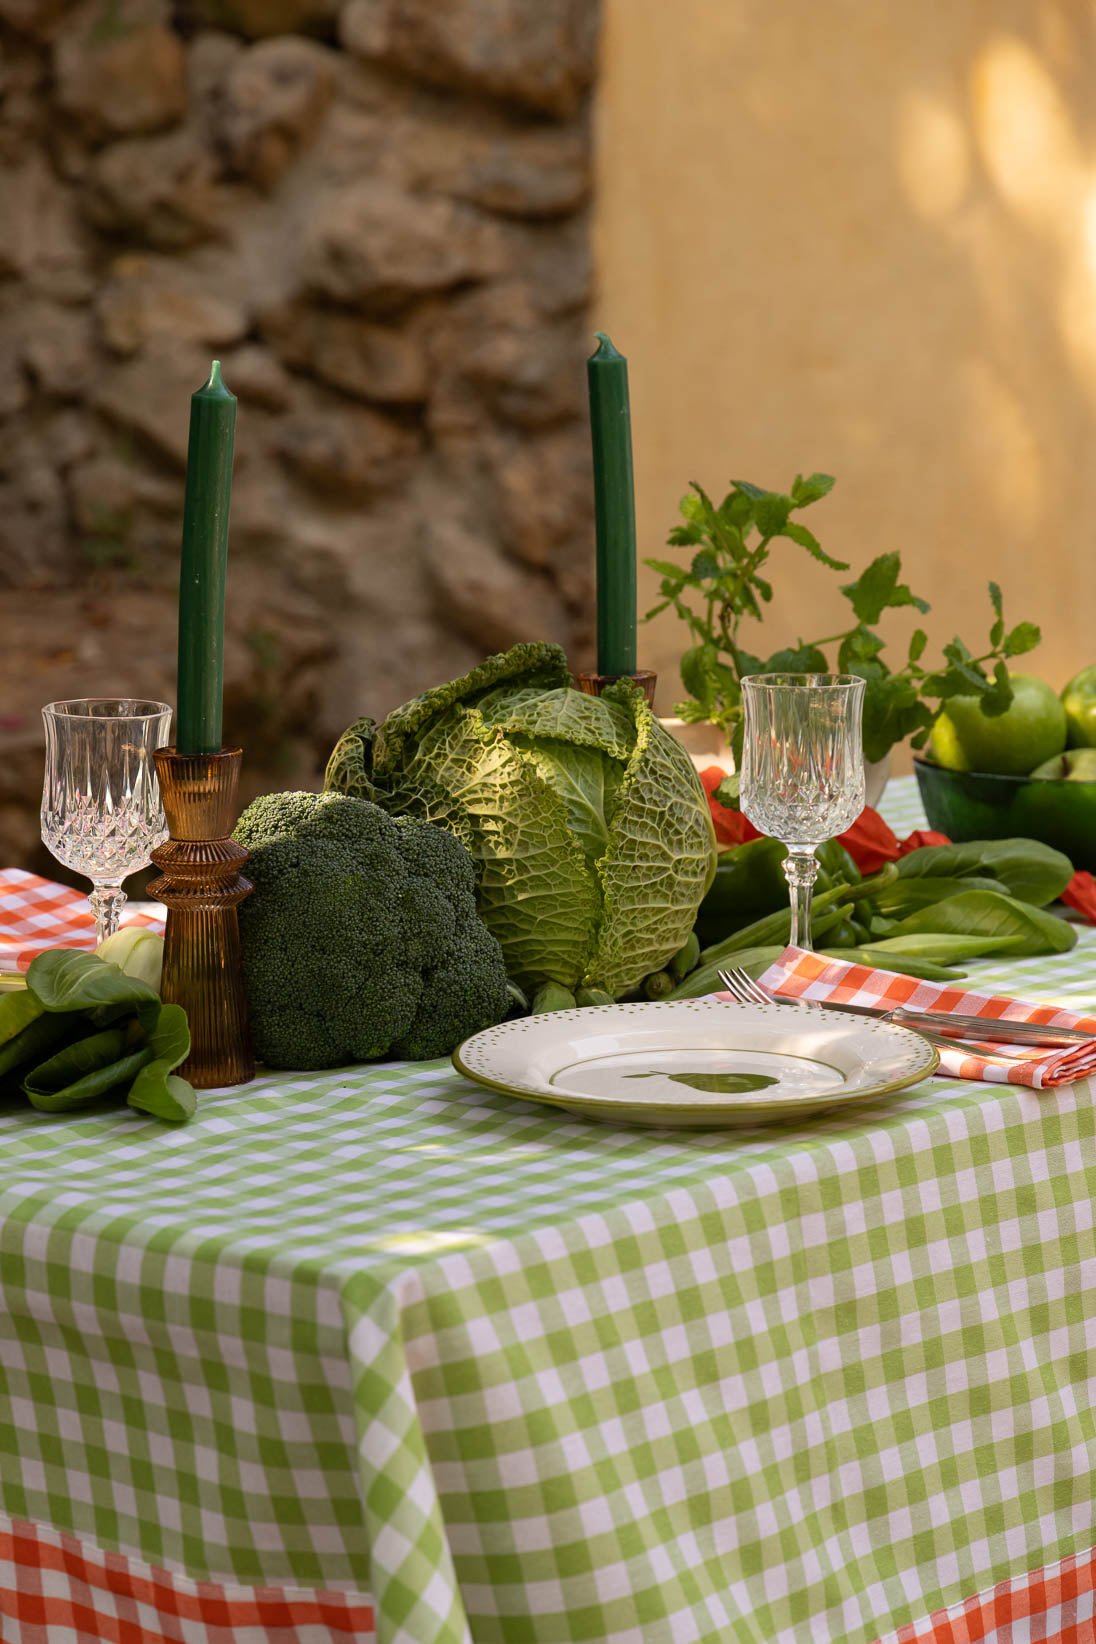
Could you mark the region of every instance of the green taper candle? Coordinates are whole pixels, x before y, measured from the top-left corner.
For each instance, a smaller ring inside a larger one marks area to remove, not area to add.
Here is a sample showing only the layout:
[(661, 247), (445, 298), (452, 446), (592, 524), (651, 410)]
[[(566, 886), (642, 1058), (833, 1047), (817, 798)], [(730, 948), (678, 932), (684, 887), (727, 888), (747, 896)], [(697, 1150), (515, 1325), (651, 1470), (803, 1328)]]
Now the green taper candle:
[(177, 684), (176, 749), (182, 755), (218, 753), (222, 744), (222, 712), (225, 585), (236, 410), (237, 400), (222, 381), (219, 361), (214, 360), (208, 381), (192, 396), (181, 553)]
[(601, 675), (633, 674), (636, 670), (636, 533), (627, 362), (604, 333), (597, 332), (599, 346), (587, 363), (594, 475), (597, 560), (597, 666)]

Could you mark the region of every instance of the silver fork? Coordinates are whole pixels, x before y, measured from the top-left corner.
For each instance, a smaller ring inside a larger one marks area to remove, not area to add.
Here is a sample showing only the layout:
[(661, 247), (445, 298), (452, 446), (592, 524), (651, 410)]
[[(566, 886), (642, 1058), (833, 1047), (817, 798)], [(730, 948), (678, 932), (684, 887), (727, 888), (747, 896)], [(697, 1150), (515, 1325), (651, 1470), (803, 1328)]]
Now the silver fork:
[(719, 969), (717, 973), (727, 989), (738, 1002), (745, 1003), (764, 1004), (778, 1002), (775, 995), (756, 981), (741, 967), (729, 967), (727, 970)]
[(753, 979), (739, 966), (716, 972), (735, 1000), (740, 1003), (797, 1005), (808, 1009), (836, 1011), (910, 1027), (936, 1044), (953, 1049), (957, 1039), (970, 1039), (982, 1042), (1026, 1045), (1032, 1048), (1062, 1048), (1091, 1041), (1094, 1035), (1084, 1030), (967, 1016), (952, 1013), (915, 1011), (899, 1006), (892, 1009), (817, 1001), (784, 999)]
[[(798, 1006), (807, 1010), (815, 1009), (821, 1013), (824, 1007), (814, 1002), (804, 1000), (782, 999), (753, 978), (741, 967), (730, 967), (726, 970), (718, 969), (717, 973), (727, 989), (737, 1002), (751, 1004), (781, 1004)], [(954, 1041), (921, 1027), (918, 1032), (938, 1048), (954, 1048)]]

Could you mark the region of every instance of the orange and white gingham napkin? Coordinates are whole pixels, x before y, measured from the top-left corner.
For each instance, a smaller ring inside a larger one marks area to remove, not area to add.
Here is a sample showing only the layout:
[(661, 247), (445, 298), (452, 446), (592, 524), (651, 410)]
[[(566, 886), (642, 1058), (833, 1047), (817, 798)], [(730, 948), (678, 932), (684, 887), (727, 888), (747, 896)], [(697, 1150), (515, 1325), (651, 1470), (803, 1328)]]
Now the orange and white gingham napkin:
[(765, 986), (784, 997), (893, 1008), (897, 1006), (1062, 1027), (1079, 1027), (1093, 1032), (1093, 1041), (1059, 1049), (1032, 1052), (1032, 1047), (957, 1041), (955, 1049), (940, 1048), (940, 1075), (1000, 1083), (1013, 1083), (1039, 1089), (1077, 1081), (1096, 1073), (1096, 1017), (1047, 1006), (925, 981), (862, 965), (829, 958), (790, 946), (759, 980)]
[[(0, 970), (26, 970), (36, 955), (50, 947), (63, 946), (92, 950), (96, 947), (95, 922), (86, 893), (47, 880), (24, 870), (0, 870)], [(151, 914), (137, 907), (125, 907), (120, 920), (121, 927), (140, 926), (163, 932), (166, 914)]]

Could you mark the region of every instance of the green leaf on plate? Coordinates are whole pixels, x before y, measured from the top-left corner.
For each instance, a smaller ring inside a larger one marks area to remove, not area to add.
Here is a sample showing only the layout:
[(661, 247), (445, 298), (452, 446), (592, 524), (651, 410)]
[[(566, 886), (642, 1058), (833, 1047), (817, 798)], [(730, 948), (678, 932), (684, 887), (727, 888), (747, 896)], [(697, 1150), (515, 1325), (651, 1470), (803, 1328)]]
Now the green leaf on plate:
[(775, 1077), (756, 1074), (695, 1072), (691, 1073), (662, 1073), (654, 1070), (646, 1073), (624, 1075), (630, 1079), (643, 1079), (655, 1077), (665, 1077), (674, 1083), (707, 1093), (732, 1094), (747, 1092), (769, 1087), (779, 1082)]

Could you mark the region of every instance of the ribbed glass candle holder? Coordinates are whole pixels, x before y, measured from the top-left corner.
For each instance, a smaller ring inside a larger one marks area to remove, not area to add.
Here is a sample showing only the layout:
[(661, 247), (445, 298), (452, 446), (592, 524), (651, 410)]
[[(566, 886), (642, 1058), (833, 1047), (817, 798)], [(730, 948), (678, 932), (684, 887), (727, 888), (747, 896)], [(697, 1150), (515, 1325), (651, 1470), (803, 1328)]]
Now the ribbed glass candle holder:
[(606, 687), (622, 679), (629, 681), (642, 691), (648, 704), (653, 708), (657, 683), (657, 673), (650, 670), (640, 670), (633, 673), (617, 675), (604, 674), (588, 671), (580, 671), (576, 673), (575, 678), (578, 689), (585, 694), (593, 696), (600, 696)]
[(243, 1083), (254, 1075), (241, 961), (237, 908), (253, 888), (239, 870), (250, 853), (229, 837), (236, 818), (241, 749), (225, 749), (213, 754), (182, 755), (170, 747), (157, 750), (154, 757), (170, 838), (150, 854), (162, 875), (150, 884), (149, 893), (167, 907), (162, 999), (185, 1007), (193, 1040), (190, 1056), (178, 1071), (198, 1089)]

